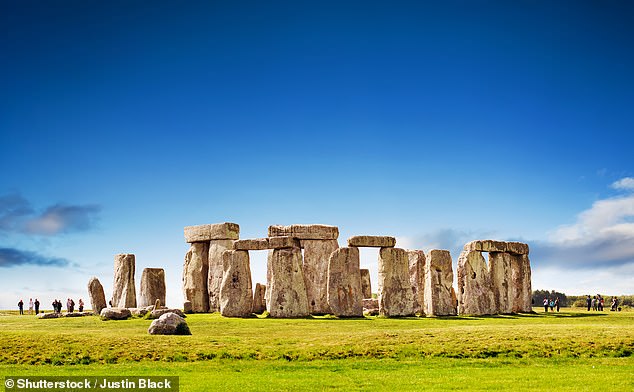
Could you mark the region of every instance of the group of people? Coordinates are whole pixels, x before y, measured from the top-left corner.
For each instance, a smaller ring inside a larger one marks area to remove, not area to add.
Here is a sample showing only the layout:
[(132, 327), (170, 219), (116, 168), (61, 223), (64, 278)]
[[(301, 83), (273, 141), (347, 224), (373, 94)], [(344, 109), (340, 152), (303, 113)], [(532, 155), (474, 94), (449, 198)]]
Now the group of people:
[[(35, 310), (35, 315), (39, 314), (40, 310), (40, 301), (36, 298), (34, 302), (32, 298), (29, 301), (29, 314), (33, 314), (33, 310)], [(59, 299), (55, 299), (52, 304), (54, 313), (62, 313), (62, 303)], [(75, 301), (68, 297), (66, 304), (67, 312), (73, 313), (75, 309)], [(20, 315), (24, 315), (24, 303), (22, 299), (19, 300), (18, 305)], [(82, 299), (79, 299), (78, 304), (78, 311), (83, 312), (84, 307), (84, 303)]]
[[(597, 311), (604, 311), (604, 298), (599, 294), (593, 296), (587, 295), (586, 302), (588, 312), (589, 310)], [(616, 311), (621, 309), (618, 307), (619, 303), (618, 299), (615, 295), (611, 300), (611, 306), (610, 311)]]
[(554, 298), (549, 298), (545, 297), (543, 300), (544, 312), (548, 312), (549, 307), (551, 312), (557, 311), (558, 313), (560, 310), (560, 306), (559, 297)]

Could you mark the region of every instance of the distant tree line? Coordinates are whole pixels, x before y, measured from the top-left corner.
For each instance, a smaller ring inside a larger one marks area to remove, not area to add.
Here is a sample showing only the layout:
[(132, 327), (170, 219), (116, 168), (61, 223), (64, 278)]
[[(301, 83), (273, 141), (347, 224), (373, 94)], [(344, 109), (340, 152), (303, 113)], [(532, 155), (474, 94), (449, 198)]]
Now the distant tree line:
[[(575, 296), (573, 295), (568, 296), (564, 293), (561, 293), (554, 290), (549, 291), (547, 290), (533, 290), (532, 299), (533, 306), (541, 306), (544, 298), (554, 299), (559, 298), (560, 306), (565, 307), (569, 306), (582, 308), (586, 307), (586, 295)], [(620, 307), (634, 307), (634, 295), (624, 295), (622, 296), (617, 296)], [(605, 308), (609, 309), (611, 302), (612, 296), (601, 294), (605, 301)], [(588, 293), (592, 296), (590, 297), (597, 295)]]
[(549, 291), (547, 290), (534, 290), (532, 296), (532, 302), (533, 306), (541, 306), (544, 298), (555, 300), (557, 298), (559, 298), (559, 306), (564, 307), (569, 306), (568, 297), (563, 293), (558, 292), (554, 290)]

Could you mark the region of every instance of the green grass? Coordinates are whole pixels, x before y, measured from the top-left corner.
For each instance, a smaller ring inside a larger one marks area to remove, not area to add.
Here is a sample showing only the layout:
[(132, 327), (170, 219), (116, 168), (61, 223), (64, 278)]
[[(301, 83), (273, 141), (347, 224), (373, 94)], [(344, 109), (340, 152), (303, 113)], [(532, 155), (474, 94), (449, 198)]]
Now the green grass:
[(563, 309), (560, 313), (479, 317), (422, 318), (390, 319), (381, 318), (347, 319), (322, 318), (289, 320), (275, 319), (229, 319), (217, 315), (192, 315), (187, 318), (192, 336), (151, 336), (146, 332), (151, 320), (139, 319), (103, 322), (96, 317), (38, 320), (31, 316), (0, 315), (0, 375), (179, 375), (182, 391), (209, 390), (209, 384), (224, 390), (312, 390), (319, 389), (386, 390), (507, 389), (511, 383), (514, 390), (606, 390), (634, 390), (634, 312), (581, 312)]

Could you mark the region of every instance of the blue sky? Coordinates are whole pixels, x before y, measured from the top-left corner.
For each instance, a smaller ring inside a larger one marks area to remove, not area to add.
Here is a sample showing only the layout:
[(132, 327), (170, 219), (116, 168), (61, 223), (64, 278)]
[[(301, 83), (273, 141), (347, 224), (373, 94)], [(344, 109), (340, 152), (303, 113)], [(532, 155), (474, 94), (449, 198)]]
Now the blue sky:
[[(241, 225), (241, 238), (263, 237), (269, 224), (322, 223), (340, 226), (340, 246), (353, 234), (395, 235), (400, 246), (427, 250), (433, 247), (450, 249), (455, 262), (463, 243), (482, 238), (523, 240), (530, 244), (535, 288), (584, 293), (632, 294), (634, 285), (634, 110), (634, 5), (629, 2), (395, 2), (321, 2), (310, 5), (300, 2), (149, 2), (1, 2), (0, 147), (0, 308), (13, 308), (19, 297), (38, 297), (48, 305), (55, 297), (85, 297), (88, 277), (98, 275), (110, 296), (114, 253), (136, 253), (138, 280), (144, 267), (166, 268), (169, 305), (178, 306), (182, 301), (180, 282), (185, 245), (182, 230), (187, 225), (231, 221)], [(251, 254), (254, 282), (264, 281), (265, 252)], [(376, 251), (363, 251), (363, 265), (376, 269)]]

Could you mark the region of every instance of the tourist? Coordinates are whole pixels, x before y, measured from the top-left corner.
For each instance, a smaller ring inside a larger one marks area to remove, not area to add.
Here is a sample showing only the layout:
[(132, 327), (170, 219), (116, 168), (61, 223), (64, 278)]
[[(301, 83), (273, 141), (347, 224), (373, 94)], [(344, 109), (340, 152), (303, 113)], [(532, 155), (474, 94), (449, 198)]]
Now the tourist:
[(590, 295), (587, 295), (586, 302), (587, 307), (587, 311), (590, 311), (591, 310), (592, 300)]
[(24, 314), (23, 311), (24, 304), (22, 298), (18, 303), (19, 310), (19, 314), (22, 315)]
[(599, 310), (602, 311), (604, 310), (604, 298), (599, 295), (598, 294), (599, 300)]
[(558, 296), (555, 300), (555, 304), (554, 302), (556, 309), (557, 312), (561, 311), (560, 310), (559, 299)]
[(69, 314), (74, 312), (75, 301), (70, 298), (68, 298), (68, 302), (67, 304)]
[(549, 304), (549, 306), (552, 313), (554, 311), (554, 307), (555, 305), (554, 300), (550, 299)]
[(34, 299), (30, 298), (29, 303), (29, 313), (30, 315), (33, 314), (34, 305), (33, 300)]
[(84, 306), (83, 298), (82, 300), (80, 297), (79, 302), (79, 309), (78, 307), (79, 312), (83, 312)]
[(35, 313), (36, 315), (39, 314), (39, 309), (40, 303), (38, 299), (36, 298), (34, 303), (35, 309)]
[(543, 301), (544, 311), (547, 312), (548, 312), (548, 307), (549, 303), (547, 298), (544, 298)]
[(593, 311), (597, 311), (597, 300), (596, 296), (593, 296), (592, 299), (591, 303), (592, 305), (592, 309)]

